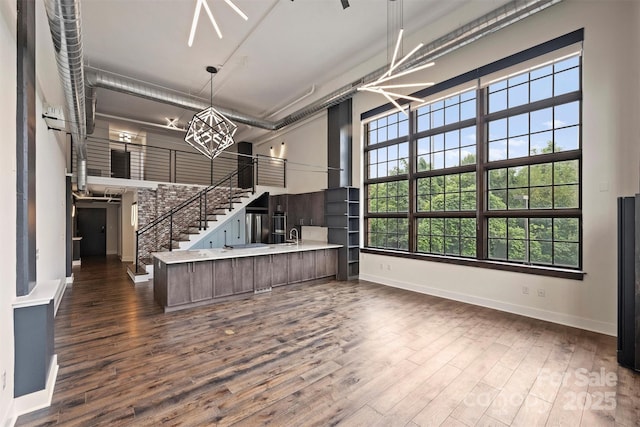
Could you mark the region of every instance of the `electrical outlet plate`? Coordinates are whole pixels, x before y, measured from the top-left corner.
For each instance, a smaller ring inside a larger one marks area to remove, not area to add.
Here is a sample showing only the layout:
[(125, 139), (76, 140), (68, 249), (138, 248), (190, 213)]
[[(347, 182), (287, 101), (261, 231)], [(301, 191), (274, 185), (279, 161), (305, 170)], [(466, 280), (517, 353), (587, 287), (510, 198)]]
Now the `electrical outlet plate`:
[(529, 294), (529, 288), (527, 286), (523, 286), (522, 289), (522, 293), (525, 294)]
[(4, 391), (6, 388), (6, 371), (3, 371), (2, 374), (2, 390)]
[(537, 292), (538, 296), (541, 297), (546, 297), (546, 294), (545, 289), (538, 289)]

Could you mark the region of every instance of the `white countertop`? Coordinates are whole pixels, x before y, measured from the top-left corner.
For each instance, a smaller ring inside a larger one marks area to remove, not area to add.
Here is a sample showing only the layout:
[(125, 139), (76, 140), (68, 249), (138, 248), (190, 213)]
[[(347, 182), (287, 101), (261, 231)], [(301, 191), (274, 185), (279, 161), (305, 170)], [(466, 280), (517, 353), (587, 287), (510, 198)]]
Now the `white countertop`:
[(61, 281), (59, 280), (48, 280), (46, 281), (38, 282), (30, 294), (24, 296), (16, 297), (12, 304), (14, 308), (21, 308), (47, 304), (55, 298), (57, 292), (58, 292)]
[(297, 244), (270, 244), (266, 246), (250, 248), (238, 248), (230, 249), (218, 248), (195, 250), (190, 250), (152, 253), (153, 256), (165, 264), (170, 264), (223, 259), (258, 256), (276, 254), (336, 248), (342, 247), (342, 245), (334, 244), (323, 242), (306, 240), (302, 240)]

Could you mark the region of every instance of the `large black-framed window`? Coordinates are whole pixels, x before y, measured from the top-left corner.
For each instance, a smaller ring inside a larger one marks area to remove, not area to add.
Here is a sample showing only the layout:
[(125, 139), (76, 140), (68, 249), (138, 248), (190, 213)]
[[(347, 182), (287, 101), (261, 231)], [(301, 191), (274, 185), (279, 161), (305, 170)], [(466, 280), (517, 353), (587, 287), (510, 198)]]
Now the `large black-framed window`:
[(394, 110), (389, 114), (379, 114), (364, 125), (365, 139), (364, 154), (365, 164), (363, 180), (365, 189), (364, 250), (402, 256), (575, 278), (582, 278), (581, 121), (582, 84), (581, 79), (581, 55), (576, 53), (534, 63), (488, 82), (477, 79), (473, 87), (451, 88), (430, 94), (435, 100), (419, 106), (407, 105), (406, 114)]

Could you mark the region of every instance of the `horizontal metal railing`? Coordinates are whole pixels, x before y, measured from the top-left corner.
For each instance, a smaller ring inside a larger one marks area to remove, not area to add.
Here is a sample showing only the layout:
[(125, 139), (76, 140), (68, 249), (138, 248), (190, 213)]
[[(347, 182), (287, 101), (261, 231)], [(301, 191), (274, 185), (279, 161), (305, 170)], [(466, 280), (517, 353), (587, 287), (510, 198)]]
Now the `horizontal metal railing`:
[(148, 262), (152, 252), (164, 250), (172, 251), (174, 247), (174, 241), (184, 234), (188, 234), (189, 229), (207, 230), (209, 220), (218, 210), (225, 209), (232, 210), (234, 202), (239, 195), (248, 191), (255, 193), (255, 181), (248, 187), (238, 188), (238, 178), (242, 173), (255, 167), (256, 160), (253, 160), (224, 177), (213, 185), (204, 189), (148, 223), (141, 226), (136, 232), (135, 270), (137, 274), (140, 270), (140, 264)]
[[(254, 181), (258, 185), (286, 187), (286, 160), (262, 155), (250, 156), (234, 153), (224, 153), (211, 160), (197, 152), (137, 143), (89, 138), (87, 144), (87, 176), (123, 178), (137, 180), (203, 185), (212, 185), (238, 169), (249, 161), (255, 166), (248, 174), (244, 173), (242, 181)], [(72, 170), (77, 170), (76, 150), (72, 150)]]

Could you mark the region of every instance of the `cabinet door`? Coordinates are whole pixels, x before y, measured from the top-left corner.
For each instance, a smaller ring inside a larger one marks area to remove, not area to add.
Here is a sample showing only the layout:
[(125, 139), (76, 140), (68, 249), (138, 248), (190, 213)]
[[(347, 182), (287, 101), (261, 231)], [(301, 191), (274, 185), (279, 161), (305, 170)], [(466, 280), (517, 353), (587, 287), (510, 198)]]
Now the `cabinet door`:
[(315, 250), (316, 264), (316, 277), (320, 278), (327, 276), (327, 269), (326, 254), (327, 250)]
[(168, 307), (187, 303), (191, 302), (190, 289), (190, 273), (191, 263), (179, 264), (167, 265), (167, 282), (168, 286), (167, 293), (167, 300), (166, 304)]
[(191, 301), (194, 302), (211, 299), (213, 296), (213, 282), (212, 261), (203, 261), (201, 262), (197, 262), (191, 263)]
[(301, 256), (302, 252), (293, 252), (288, 254), (288, 263), (289, 283), (296, 283), (301, 281), (302, 279), (303, 264), (302, 263)]
[(234, 294), (249, 292), (254, 291), (254, 274), (253, 267), (254, 257), (243, 257), (241, 258), (234, 258), (233, 268), (234, 286)]
[(266, 255), (264, 256), (259, 256), (254, 258), (254, 289), (261, 289), (268, 288), (272, 286), (272, 264), (271, 255)]
[(287, 224), (288, 230), (286, 232), (288, 237), (289, 230), (295, 226), (299, 226), (300, 220), (300, 210), (299, 199), (298, 195), (294, 194), (288, 194), (287, 197)]
[(338, 249), (326, 249), (325, 252), (326, 256), (325, 258), (326, 266), (326, 270), (327, 276), (335, 277), (337, 275), (338, 261)]
[(302, 255), (302, 267), (303, 269), (302, 274), (302, 279), (303, 281), (315, 279), (316, 278), (315, 263), (315, 251), (306, 251), (300, 252)]
[(288, 282), (288, 254), (272, 254), (271, 273), (271, 286), (275, 286), (286, 285)]
[(231, 295), (234, 293), (233, 278), (234, 280), (232, 264), (233, 259), (225, 259), (223, 260), (218, 260), (214, 262), (213, 270), (214, 282), (214, 297), (219, 297)]
[(308, 205), (310, 210), (310, 225), (317, 226), (324, 226), (324, 201), (325, 197), (323, 191), (311, 193), (310, 201)]

